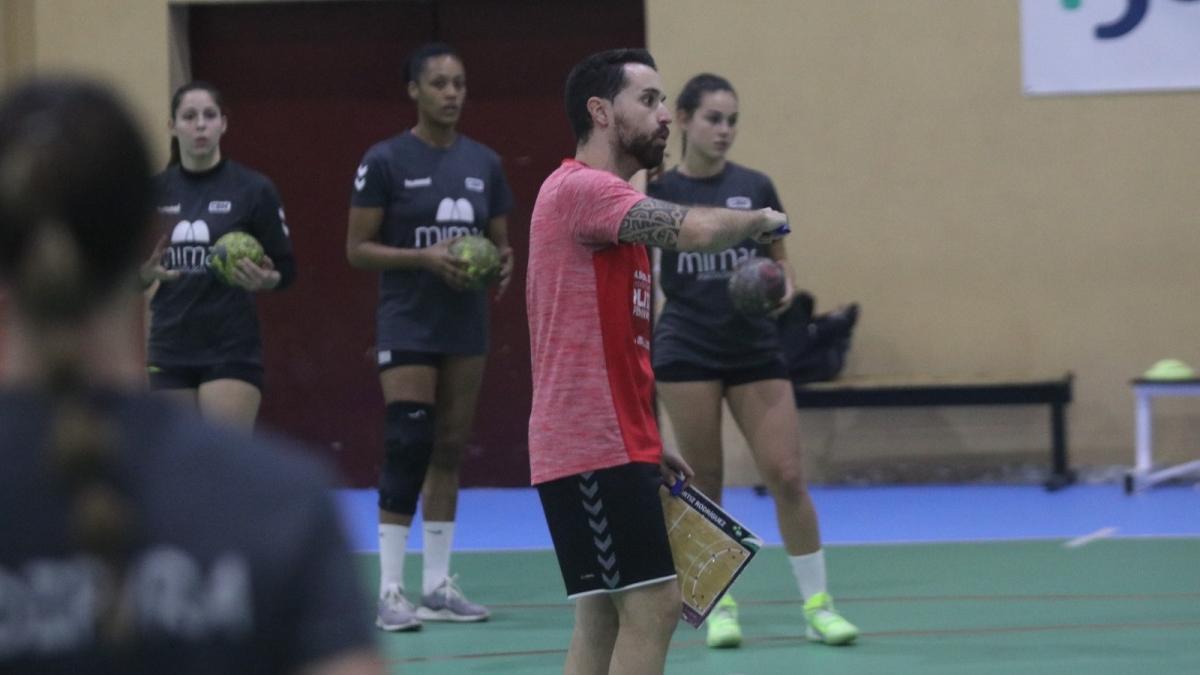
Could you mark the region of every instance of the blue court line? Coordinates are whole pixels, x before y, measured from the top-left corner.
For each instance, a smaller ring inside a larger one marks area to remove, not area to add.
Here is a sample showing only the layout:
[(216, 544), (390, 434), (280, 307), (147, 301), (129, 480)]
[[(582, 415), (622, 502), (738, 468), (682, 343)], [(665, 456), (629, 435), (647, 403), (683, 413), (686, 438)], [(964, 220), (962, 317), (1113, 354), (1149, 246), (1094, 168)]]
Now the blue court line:
[[(1116, 528), (1115, 537), (1173, 536), (1200, 537), (1200, 491), (1190, 486), (1165, 486), (1127, 497), (1117, 485), (1080, 485), (1050, 494), (1038, 486), (921, 486), (813, 487), (811, 491), (821, 522), (823, 541), (831, 545), (1010, 540), (1053, 538), (1073, 539), (1109, 527)], [(460, 492), (454, 548), (459, 551), (478, 550), (550, 549), (551, 543), (536, 491), (531, 488), (467, 488)], [(361, 551), (377, 551), (377, 515), (375, 490), (337, 490), (336, 497), (352, 548)], [(781, 544), (771, 499), (756, 495), (750, 488), (728, 488), (724, 495), (725, 508), (770, 545)], [(420, 514), (408, 542), (411, 551), (421, 550)]]

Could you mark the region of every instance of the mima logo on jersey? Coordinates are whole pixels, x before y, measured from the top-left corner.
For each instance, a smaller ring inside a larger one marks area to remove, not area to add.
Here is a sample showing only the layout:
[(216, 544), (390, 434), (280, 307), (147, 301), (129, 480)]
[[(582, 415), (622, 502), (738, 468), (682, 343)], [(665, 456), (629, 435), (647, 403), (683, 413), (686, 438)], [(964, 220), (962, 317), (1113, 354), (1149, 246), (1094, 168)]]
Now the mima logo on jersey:
[(679, 253), (677, 263), (677, 275), (694, 275), (701, 280), (730, 276), (738, 264), (757, 255), (755, 250), (742, 247), (733, 247), (717, 253)]
[[(481, 231), (473, 226), (475, 215), (472, 204), (465, 198), (452, 199), (446, 196), (439, 204), (435, 217), (438, 225), (417, 227), (415, 231), (415, 248), (422, 248), (435, 245), (444, 239), (477, 234)], [(445, 225), (441, 223), (465, 223), (466, 225)]]
[(172, 231), (171, 240), (172, 244), (179, 243), (184, 243), (197, 242), (206, 244), (210, 242), (210, 234), (208, 225), (204, 220), (188, 221), (184, 220), (177, 223)]
[(164, 252), (163, 265), (168, 269), (191, 273), (206, 271), (211, 238), (208, 224), (203, 220), (190, 221), (182, 220), (174, 226), (171, 236), (171, 246)]

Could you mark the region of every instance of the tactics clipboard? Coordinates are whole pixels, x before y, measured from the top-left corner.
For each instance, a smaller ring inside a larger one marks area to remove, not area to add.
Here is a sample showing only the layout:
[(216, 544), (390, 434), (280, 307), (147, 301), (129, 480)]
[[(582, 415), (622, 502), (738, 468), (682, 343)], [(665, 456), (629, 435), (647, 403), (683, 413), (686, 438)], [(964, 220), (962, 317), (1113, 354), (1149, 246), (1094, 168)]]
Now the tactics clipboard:
[(690, 626), (699, 627), (761, 546), (761, 540), (698, 490), (688, 485), (675, 497), (665, 484), (660, 492), (672, 553), (682, 593), (682, 617)]

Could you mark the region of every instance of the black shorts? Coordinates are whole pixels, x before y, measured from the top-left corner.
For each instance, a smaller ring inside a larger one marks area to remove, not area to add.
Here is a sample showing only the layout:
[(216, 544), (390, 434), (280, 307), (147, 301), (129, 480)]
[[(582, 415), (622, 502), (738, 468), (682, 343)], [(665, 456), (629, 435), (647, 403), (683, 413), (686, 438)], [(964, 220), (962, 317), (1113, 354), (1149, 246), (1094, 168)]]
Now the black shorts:
[(398, 350), (378, 350), (377, 355), (378, 372), (382, 372), (395, 367), (417, 365), (425, 365), (440, 368), (446, 355), (440, 353)]
[(537, 485), (568, 597), (573, 598), (592, 594), (617, 592), (676, 578), (676, 574), (659, 494), (662, 480), (658, 465), (645, 463), (630, 463), (623, 465), (565, 477)]
[(179, 389), (197, 389), (201, 384), (222, 379), (233, 379), (249, 383), (261, 391), (264, 387), (264, 372), (261, 364), (249, 363), (225, 363), (216, 365), (196, 366), (157, 366), (152, 364), (148, 366), (149, 384), (151, 391)]
[(787, 369), (782, 359), (777, 357), (771, 361), (760, 365), (741, 368), (711, 368), (686, 362), (677, 361), (654, 367), (655, 380), (661, 382), (674, 382), (721, 381), (726, 388), (754, 382), (775, 379), (790, 380)]

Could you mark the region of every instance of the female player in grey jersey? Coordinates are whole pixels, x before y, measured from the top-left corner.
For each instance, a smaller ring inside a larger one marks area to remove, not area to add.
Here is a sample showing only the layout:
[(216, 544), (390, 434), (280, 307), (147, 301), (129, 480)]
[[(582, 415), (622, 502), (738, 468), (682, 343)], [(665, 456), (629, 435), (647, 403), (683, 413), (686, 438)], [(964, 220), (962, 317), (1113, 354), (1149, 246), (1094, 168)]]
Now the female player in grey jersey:
[[(157, 177), (159, 217), (168, 231), (142, 269), (142, 283), (148, 287), (158, 282), (151, 301), (152, 314), (147, 352), (150, 388), (198, 407), (206, 416), (245, 428), (253, 427), (261, 400), (263, 372), (257, 313), (252, 293), (285, 289), (295, 277), (295, 264), (278, 194), (269, 178), (223, 156), (220, 143), (228, 125), (220, 94), (208, 83), (193, 82), (178, 88), (171, 100), (171, 160), (166, 170)], [(261, 265), (242, 258), (234, 269), (231, 285), (219, 280), (206, 266), (214, 243), (224, 234), (236, 231), (249, 233), (263, 245), (266, 255)]]
[[(789, 283), (781, 312), (791, 300), (795, 290), (782, 239), (762, 248), (750, 240), (733, 248), (734, 255), (718, 254), (700, 262), (677, 252), (663, 252), (659, 282), (667, 300), (655, 327), (653, 361), (657, 391), (670, 418), (682, 455), (695, 471), (694, 484), (719, 503), (723, 479), (721, 434), (722, 400), (727, 402), (775, 502), (779, 527), (802, 596), (809, 637), (829, 644), (845, 644), (855, 639), (859, 631), (835, 611), (826, 587), (825, 559), (821, 546), (817, 517), (804, 479), (797, 413), (774, 322), (768, 318), (752, 319), (736, 314), (725, 289), (733, 267), (725, 262), (764, 253), (785, 266)], [(769, 177), (726, 160), (737, 133), (738, 99), (728, 80), (704, 73), (689, 80), (677, 99), (676, 120), (681, 132), (683, 149), (680, 165), (649, 184), (648, 195), (677, 203), (742, 208), (781, 207)], [(715, 647), (736, 647), (742, 639), (733, 597), (727, 594), (708, 620), (708, 645)]]
[[(513, 200), (497, 154), (456, 131), (467, 89), (463, 62), (449, 46), (437, 43), (421, 47), (408, 59), (407, 91), (417, 108), (417, 126), (370, 147), (354, 176), (346, 244), (348, 261), (356, 268), (381, 272), (376, 342), (380, 381), (386, 405), (385, 448), (379, 487), (380, 596), (376, 626), (387, 631), (417, 630), (423, 621), (483, 621), (490, 615), (486, 607), (467, 601), (451, 574), (449, 561), (457, 501), (460, 456), (471, 432), (487, 349), (487, 291), (468, 288), (463, 263), (450, 254), (449, 243), (464, 234), (485, 234), (498, 247), (503, 263), (498, 293), (504, 292), (513, 263), (505, 219)], [(403, 574), (406, 545), (419, 497), (423, 500), (423, 579), (419, 605), (415, 606), (405, 595)]]
[(204, 422), (196, 413), (142, 392), (139, 351), (135, 339), (142, 309), (134, 280), (151, 231), (153, 189), (145, 144), (127, 110), (106, 89), (78, 80), (41, 80), (22, 85), (0, 98), (0, 283), (12, 293), (0, 401), (0, 522), (4, 523), (0, 547), (0, 673), (308, 673), (316, 675), (373, 675), (382, 672), (362, 609), (360, 590), (323, 471), (284, 444), (251, 438)]

